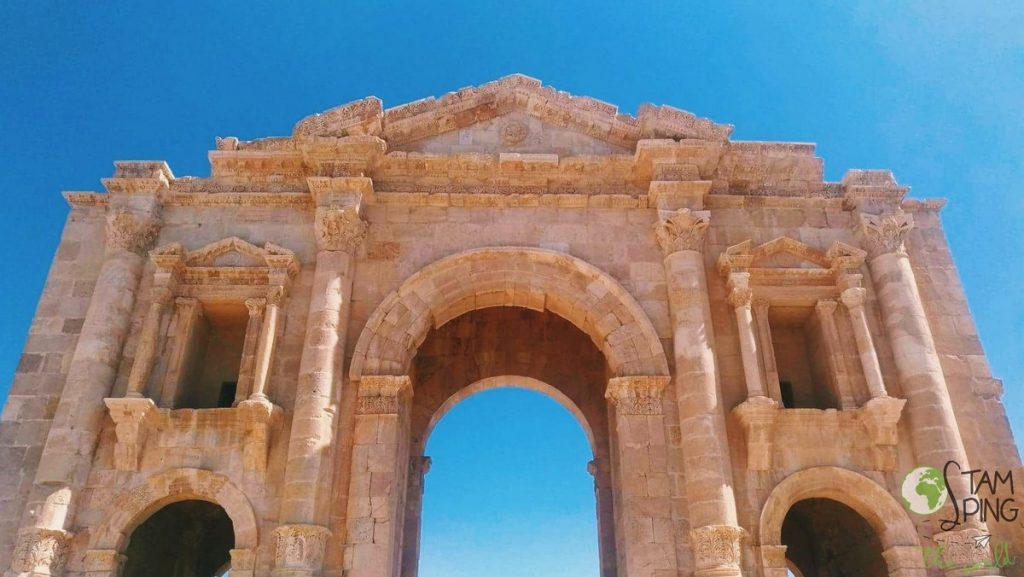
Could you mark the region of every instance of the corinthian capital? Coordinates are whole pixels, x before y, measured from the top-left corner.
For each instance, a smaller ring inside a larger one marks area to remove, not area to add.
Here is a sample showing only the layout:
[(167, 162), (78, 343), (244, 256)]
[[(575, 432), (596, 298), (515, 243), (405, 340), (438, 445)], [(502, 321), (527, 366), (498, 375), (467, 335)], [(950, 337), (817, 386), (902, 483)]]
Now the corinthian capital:
[(360, 218), (355, 207), (319, 207), (316, 211), (316, 237), (319, 250), (352, 252), (360, 245), (367, 235), (367, 223)]
[(656, 415), (662, 413), (662, 393), (670, 378), (665, 376), (628, 376), (609, 379), (606, 396), (622, 414), (645, 415)]
[[(694, 551), (697, 570), (695, 575), (702, 575), (737, 574), (740, 562), (740, 543), (746, 533), (742, 528), (728, 525), (713, 525), (696, 528), (691, 531), (691, 543)], [(721, 572), (729, 569), (733, 571)]]
[(682, 250), (702, 251), (706, 232), (710, 218), (710, 211), (693, 211), (684, 208), (674, 211), (666, 218), (655, 225), (655, 232), (657, 240), (666, 256)]
[(117, 210), (109, 213), (107, 217), (106, 238), (108, 248), (118, 248), (141, 254), (150, 248), (158, 236), (161, 224), (159, 214), (138, 215), (126, 210)]
[(877, 215), (861, 214), (860, 218), (859, 231), (862, 236), (864, 248), (872, 259), (880, 255), (890, 253), (905, 254), (904, 241), (914, 225), (912, 215), (900, 212)]
[(59, 575), (65, 565), (70, 534), (63, 530), (28, 527), (20, 530), (18, 534), (11, 562), (11, 569), (16, 572), (21, 573)]

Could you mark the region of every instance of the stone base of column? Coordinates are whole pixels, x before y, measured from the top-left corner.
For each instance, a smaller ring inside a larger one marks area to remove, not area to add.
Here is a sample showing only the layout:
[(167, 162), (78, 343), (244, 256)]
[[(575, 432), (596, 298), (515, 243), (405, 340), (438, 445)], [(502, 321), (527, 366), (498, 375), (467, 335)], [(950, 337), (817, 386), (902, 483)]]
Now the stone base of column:
[(778, 403), (770, 398), (762, 396), (753, 396), (734, 408), (732, 412), (740, 422), (745, 432), (747, 448), (747, 469), (757, 471), (766, 471), (772, 467), (774, 425), (779, 409)]
[(50, 577), (62, 574), (67, 557), (68, 549), (68, 543), (72, 535), (64, 530), (35, 527), (26, 527), (19, 531), (14, 549), (9, 571), (4, 573), (4, 577)]
[(726, 525), (713, 525), (693, 529), (690, 534), (691, 544), (695, 557), (694, 577), (741, 577), (740, 563), (741, 559), (740, 544), (742, 540), (746, 535), (746, 531), (739, 527)]
[(276, 540), (275, 561), (275, 566), (272, 572), (272, 577), (314, 577), (320, 575), (322, 568), (327, 541), (331, 534), (330, 530), (323, 526), (304, 524), (293, 524), (279, 526), (274, 532)]
[(114, 453), (115, 466), (118, 470), (127, 471), (137, 471), (147, 431), (146, 424), (146, 417), (157, 408), (152, 399), (140, 397), (125, 397), (123, 398), (105, 398), (104, 402), (115, 425), (116, 441)]

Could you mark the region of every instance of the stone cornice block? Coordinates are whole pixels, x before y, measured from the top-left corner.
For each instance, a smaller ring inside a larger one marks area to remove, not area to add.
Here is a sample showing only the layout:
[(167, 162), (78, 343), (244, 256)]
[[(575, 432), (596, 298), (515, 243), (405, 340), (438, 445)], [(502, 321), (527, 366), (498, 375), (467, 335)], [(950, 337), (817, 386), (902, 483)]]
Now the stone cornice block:
[(651, 181), (648, 192), (648, 206), (662, 210), (674, 210), (682, 208), (688, 208), (700, 211), (704, 206), (704, 199), (711, 191), (712, 181), (704, 180), (696, 181)]

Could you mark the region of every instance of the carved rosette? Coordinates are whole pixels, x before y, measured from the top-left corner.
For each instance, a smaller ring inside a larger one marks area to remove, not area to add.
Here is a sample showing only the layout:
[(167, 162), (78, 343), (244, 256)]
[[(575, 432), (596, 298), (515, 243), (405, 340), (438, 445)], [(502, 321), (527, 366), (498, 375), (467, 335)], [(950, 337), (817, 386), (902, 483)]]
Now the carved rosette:
[(666, 256), (685, 250), (702, 252), (707, 229), (710, 221), (710, 211), (693, 211), (684, 208), (675, 211), (669, 216), (655, 225), (655, 232), (657, 240)]
[[(939, 533), (932, 536), (933, 541), (942, 548), (942, 560), (947, 566), (944, 572), (948, 577), (965, 577), (975, 575), (992, 575), (993, 556), (988, 544), (979, 544), (979, 540), (984, 543), (983, 536), (988, 534), (977, 528), (972, 527), (956, 531)], [(987, 566), (987, 569), (978, 566)]]
[(740, 544), (746, 533), (742, 528), (728, 525), (710, 525), (690, 530), (691, 542), (695, 557), (696, 570), (695, 575), (699, 576), (708, 575), (739, 575), (740, 553)]
[(612, 402), (621, 414), (632, 415), (655, 415), (662, 414), (662, 394), (671, 377), (664, 376), (626, 376), (609, 379), (605, 397)]
[(302, 524), (282, 525), (273, 531), (276, 538), (275, 561), (275, 569), (297, 570), (313, 572), (319, 571), (322, 567), (327, 541), (331, 534), (330, 530), (323, 526)]
[(905, 255), (905, 239), (914, 226), (912, 215), (900, 212), (879, 215), (861, 214), (859, 228), (864, 248), (868, 252), (868, 256), (872, 259), (883, 254), (892, 253), (899, 255)]
[(320, 250), (353, 252), (364, 240), (367, 235), (368, 224), (359, 217), (356, 207), (319, 207), (316, 211), (315, 231), (319, 251)]
[(10, 567), (12, 571), (20, 573), (33, 573), (39, 575), (60, 575), (66, 562), (71, 534), (63, 530), (34, 527), (26, 527), (19, 531), (14, 549)]
[(357, 407), (356, 408), (357, 414), (397, 414), (401, 408), (406, 398), (412, 391), (411, 380), (408, 376), (376, 375), (364, 375), (359, 382)]
[(107, 214), (106, 239), (108, 248), (117, 248), (140, 254), (148, 250), (154, 243), (159, 233), (161, 222), (159, 215), (140, 216), (126, 210), (117, 210)]

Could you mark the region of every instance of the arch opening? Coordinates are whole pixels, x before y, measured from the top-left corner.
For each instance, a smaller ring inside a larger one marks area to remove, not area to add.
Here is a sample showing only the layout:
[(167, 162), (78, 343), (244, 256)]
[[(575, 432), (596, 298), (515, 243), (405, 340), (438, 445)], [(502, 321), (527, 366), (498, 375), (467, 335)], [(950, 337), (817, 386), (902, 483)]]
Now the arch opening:
[(498, 577), (528, 574), (544, 575), (556, 567), (575, 567), (580, 575), (600, 576), (600, 541), (597, 510), (597, 484), (593, 474), (593, 446), (586, 419), (561, 392), (539, 380), (516, 376), (481, 379), (449, 398), (436, 413), (426, 438), (425, 451), (430, 456), (429, 475), (421, 476), (421, 519), (406, 519), (422, 526), (417, 568), (403, 567), (403, 576), (431, 577), (487, 574)]
[(129, 535), (126, 550), (123, 577), (219, 577), (230, 569), (231, 551), (235, 546), (235, 534), (233, 524), (226, 511), (218, 505), (204, 500), (185, 500), (175, 502), (160, 508), (137, 526)]
[(807, 577), (833, 575), (855, 575), (859, 577), (886, 577), (888, 574), (880, 539), (868, 522), (850, 507), (832, 499), (822, 498), (810, 498), (795, 503), (787, 513), (782, 528), (782, 544), (786, 546), (786, 560), (791, 574)]

